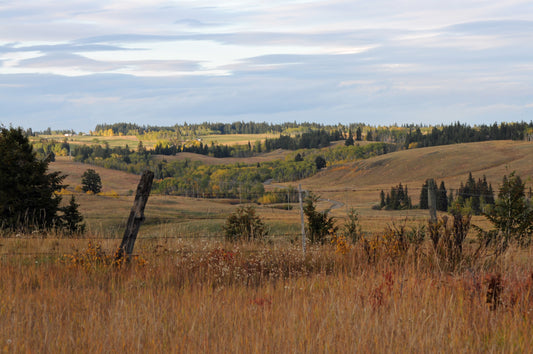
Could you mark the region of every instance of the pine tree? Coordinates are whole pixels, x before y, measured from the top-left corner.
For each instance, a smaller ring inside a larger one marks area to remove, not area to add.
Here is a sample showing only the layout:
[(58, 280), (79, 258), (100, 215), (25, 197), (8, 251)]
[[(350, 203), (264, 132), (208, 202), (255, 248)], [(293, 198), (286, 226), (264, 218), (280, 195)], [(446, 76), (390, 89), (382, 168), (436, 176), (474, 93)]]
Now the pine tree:
[(57, 214), (62, 197), (53, 193), (63, 188), (62, 182), (65, 177), (58, 172), (48, 173), (49, 158), (42, 160), (37, 159), (36, 154), (21, 128), (1, 128), (0, 129), (0, 228), (28, 230), (47, 229), (55, 226), (60, 222)]
[(92, 169), (87, 169), (82, 176), (82, 188), (84, 192), (88, 192), (89, 191), (95, 194), (101, 193), (100, 192), (102, 188), (102, 184), (100, 176), (96, 171)]
[(501, 253), (506, 250), (509, 245), (514, 242), (521, 246), (526, 246), (530, 244), (533, 236), (533, 207), (525, 196), (525, 185), (519, 176), (512, 172), (508, 177), (504, 175), (498, 198), (494, 207), (486, 215), (490, 222), (496, 227), (496, 231), (488, 232), (484, 235), (486, 244), (491, 244), (495, 246), (497, 253)]
[(437, 192), (437, 210), (442, 211), (447, 211), (448, 209), (448, 203), (447, 192), (445, 186), (444, 181), (441, 181), (441, 183)]
[(73, 233), (83, 232), (85, 229), (85, 224), (83, 224), (83, 217), (78, 209), (79, 205), (76, 203), (74, 195), (72, 195), (71, 199), (67, 207), (60, 208), (63, 213), (61, 217), (63, 224), (63, 228), (72, 234)]
[(349, 130), (349, 135), (347, 139), (345, 141), (345, 146), (352, 146), (354, 145), (354, 141), (351, 130)]
[(422, 187), (419, 202), (419, 208), (422, 209), (427, 209), (429, 208), (428, 201), (428, 192), (429, 180), (426, 180)]
[(358, 127), (356, 131), (356, 139), (357, 141), (361, 141), (362, 139), (362, 131), (361, 127)]

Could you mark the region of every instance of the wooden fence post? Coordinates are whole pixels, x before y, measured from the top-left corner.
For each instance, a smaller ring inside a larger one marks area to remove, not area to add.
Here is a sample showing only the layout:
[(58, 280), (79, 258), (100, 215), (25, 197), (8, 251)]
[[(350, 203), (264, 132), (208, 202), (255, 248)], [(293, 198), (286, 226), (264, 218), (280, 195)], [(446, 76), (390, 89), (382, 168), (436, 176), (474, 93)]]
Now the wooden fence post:
[(131, 210), (122, 241), (117, 254), (118, 259), (122, 258), (126, 256), (128, 261), (130, 260), (139, 229), (144, 219), (144, 211), (151, 189), (154, 176), (153, 172), (147, 170), (142, 173), (141, 179), (138, 185), (133, 206)]

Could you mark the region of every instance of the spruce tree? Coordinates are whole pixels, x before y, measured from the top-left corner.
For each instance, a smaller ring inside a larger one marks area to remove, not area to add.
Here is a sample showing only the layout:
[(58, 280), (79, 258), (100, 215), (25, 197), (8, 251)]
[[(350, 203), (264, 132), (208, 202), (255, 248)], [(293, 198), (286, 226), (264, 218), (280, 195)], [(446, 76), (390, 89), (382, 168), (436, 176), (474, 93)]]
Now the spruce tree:
[(348, 146), (352, 146), (354, 145), (354, 141), (351, 130), (349, 130), (349, 135), (347, 139), (345, 141), (345, 145)]
[(442, 180), (438, 190), (437, 191), (437, 210), (442, 211), (447, 211), (448, 209), (448, 202), (447, 193), (444, 182)]
[(76, 203), (74, 195), (72, 195), (69, 203), (66, 207), (60, 208), (63, 213), (61, 217), (63, 224), (63, 228), (70, 233), (74, 233), (83, 232), (85, 229), (85, 224), (83, 224), (83, 217), (78, 209), (79, 205)]
[(362, 139), (362, 131), (361, 127), (358, 127), (356, 131), (356, 139), (357, 141), (361, 141)]
[(94, 169), (87, 169), (82, 176), (82, 188), (84, 192), (91, 192), (95, 194), (100, 193), (100, 192), (102, 188), (102, 184), (100, 176)]
[(485, 215), (492, 224), (496, 227), (496, 231), (490, 231), (484, 234), (486, 244), (491, 244), (496, 247), (496, 252), (501, 253), (506, 250), (509, 245), (514, 242), (521, 246), (526, 246), (531, 243), (533, 235), (533, 207), (531, 203), (525, 196), (525, 185), (519, 176), (513, 172), (508, 176), (504, 176), (502, 184), (494, 207)]
[(429, 208), (428, 199), (428, 192), (429, 180), (426, 180), (422, 187), (420, 196), (419, 201), (419, 208), (422, 209), (427, 209)]
[(1, 128), (0, 129), (0, 228), (25, 231), (51, 228), (61, 223), (57, 214), (62, 197), (53, 193), (63, 188), (62, 182), (65, 177), (58, 172), (47, 173), (50, 158), (38, 159), (29, 140), (25, 135), (21, 128)]

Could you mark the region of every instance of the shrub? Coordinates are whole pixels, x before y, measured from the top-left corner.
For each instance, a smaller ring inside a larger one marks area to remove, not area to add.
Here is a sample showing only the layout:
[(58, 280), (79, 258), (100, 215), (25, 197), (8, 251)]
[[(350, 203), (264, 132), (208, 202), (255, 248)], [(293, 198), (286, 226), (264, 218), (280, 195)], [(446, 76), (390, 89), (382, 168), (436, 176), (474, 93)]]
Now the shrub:
[(471, 215), (464, 215), (458, 212), (455, 212), (450, 226), (448, 216), (443, 216), (439, 221), (435, 222), (429, 221), (428, 230), (431, 238), (434, 251), (442, 267), (452, 271), (454, 270), (464, 261), (465, 257), (463, 245), (469, 230), (470, 229)]
[(354, 244), (361, 238), (362, 234), (362, 229), (359, 223), (359, 215), (356, 210), (352, 208), (349, 210), (347, 215), (348, 219), (344, 226), (344, 233), (345, 237), (349, 238)]
[(329, 216), (329, 209), (319, 213), (316, 209), (316, 205), (320, 197), (314, 195), (311, 193), (306, 199), (303, 210), (308, 222), (307, 227), (307, 236), (311, 243), (316, 243), (325, 244), (328, 234), (334, 234), (338, 228), (334, 224), (334, 218)]
[(265, 225), (261, 218), (256, 213), (254, 206), (247, 206), (245, 207), (240, 207), (228, 217), (224, 226), (225, 236), (227, 240), (231, 241), (244, 240), (248, 241), (263, 238), (267, 233)]

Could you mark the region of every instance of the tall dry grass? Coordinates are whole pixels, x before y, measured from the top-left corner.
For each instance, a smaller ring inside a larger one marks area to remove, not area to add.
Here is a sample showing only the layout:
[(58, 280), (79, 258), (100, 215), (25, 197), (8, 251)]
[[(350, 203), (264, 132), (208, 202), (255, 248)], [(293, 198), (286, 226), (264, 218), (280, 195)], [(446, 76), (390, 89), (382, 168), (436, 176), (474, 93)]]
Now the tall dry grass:
[[(524, 352), (533, 349), (533, 284), (532, 251), (513, 250), (496, 263), (461, 269), (453, 273), (442, 272), (427, 252), (420, 257), (407, 256), (403, 258), (385, 257), (370, 261), (362, 247), (350, 246), (340, 252), (335, 246), (311, 247), (305, 257), (297, 246), (255, 244), (232, 245), (221, 243), (172, 241), (165, 243), (145, 243), (137, 251), (148, 263), (135, 261), (129, 266), (116, 267), (95, 256), (94, 261), (76, 262), (85, 255), (96, 255), (93, 251), (81, 248), (65, 257), (3, 257), (0, 262), (0, 349), (4, 352), (354, 352)], [(60, 245), (61, 252), (69, 247)]]

